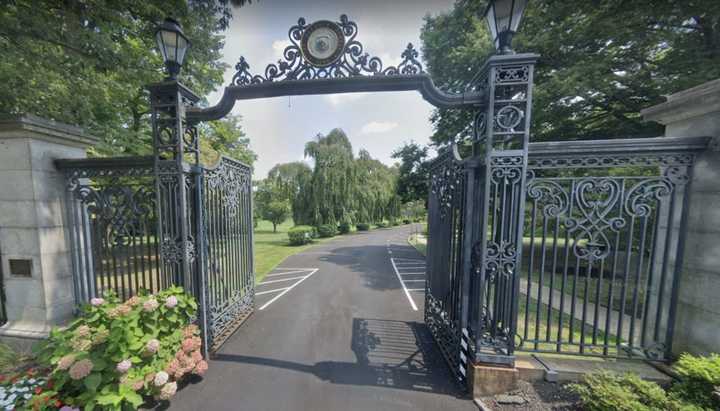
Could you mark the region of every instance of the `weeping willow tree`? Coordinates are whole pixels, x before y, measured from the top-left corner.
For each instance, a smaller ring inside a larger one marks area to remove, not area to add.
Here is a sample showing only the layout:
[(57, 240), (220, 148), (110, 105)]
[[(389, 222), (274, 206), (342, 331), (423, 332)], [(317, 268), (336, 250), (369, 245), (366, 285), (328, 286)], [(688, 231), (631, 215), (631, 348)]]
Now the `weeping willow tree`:
[(305, 149), (305, 155), (314, 161), (314, 166), (311, 170), (306, 164), (299, 162), (276, 165), (269, 173), (268, 178), (276, 188), (287, 196), (292, 205), (293, 218), (296, 224), (314, 225), (365, 222), (377, 222), (398, 218), (400, 211), (400, 201), (396, 194), (398, 172), (396, 168), (391, 168), (372, 158), (366, 150), (361, 150), (357, 159), (353, 154), (352, 146), (346, 134), (340, 129), (333, 129), (326, 135), (319, 134), (315, 140), (307, 143)]

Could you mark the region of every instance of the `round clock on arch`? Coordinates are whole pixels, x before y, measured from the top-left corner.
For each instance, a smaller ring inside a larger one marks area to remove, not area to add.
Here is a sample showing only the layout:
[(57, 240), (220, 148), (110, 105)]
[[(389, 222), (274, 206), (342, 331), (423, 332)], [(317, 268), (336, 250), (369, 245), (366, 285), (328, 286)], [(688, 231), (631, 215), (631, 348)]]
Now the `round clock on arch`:
[(301, 39), (301, 48), (304, 58), (313, 65), (321, 67), (327, 66), (333, 63), (342, 55), (345, 43), (345, 38), (341, 29), (336, 23), (326, 20), (322, 20), (313, 23), (306, 28)]

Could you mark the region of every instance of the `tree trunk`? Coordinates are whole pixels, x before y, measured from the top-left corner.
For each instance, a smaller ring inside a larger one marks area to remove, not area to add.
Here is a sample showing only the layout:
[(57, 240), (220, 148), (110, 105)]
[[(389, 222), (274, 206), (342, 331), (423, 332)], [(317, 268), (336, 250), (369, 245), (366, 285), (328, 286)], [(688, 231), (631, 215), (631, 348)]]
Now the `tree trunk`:
[(277, 223), (273, 222), (273, 233), (277, 233), (276, 232)]

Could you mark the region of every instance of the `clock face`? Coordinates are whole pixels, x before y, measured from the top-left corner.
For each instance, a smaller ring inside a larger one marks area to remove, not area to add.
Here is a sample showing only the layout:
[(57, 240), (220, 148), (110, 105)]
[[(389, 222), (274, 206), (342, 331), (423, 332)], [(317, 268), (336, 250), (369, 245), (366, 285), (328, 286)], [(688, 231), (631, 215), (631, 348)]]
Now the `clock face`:
[(331, 64), (341, 56), (344, 48), (345, 39), (341, 29), (338, 25), (332, 22), (323, 20), (315, 22), (308, 26), (303, 34), (301, 41), (301, 47), (303, 55), (307, 61), (316, 66), (323, 67)]

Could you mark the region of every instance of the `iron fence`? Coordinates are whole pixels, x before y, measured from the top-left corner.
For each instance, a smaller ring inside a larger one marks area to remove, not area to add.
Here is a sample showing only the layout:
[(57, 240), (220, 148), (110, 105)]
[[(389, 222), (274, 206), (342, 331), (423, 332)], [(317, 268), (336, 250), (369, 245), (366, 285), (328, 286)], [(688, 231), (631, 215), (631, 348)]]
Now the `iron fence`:
[(704, 139), (681, 139), (659, 138), (530, 144), (526, 215), (520, 281), (519, 322), (516, 340), (519, 349), (605, 356), (627, 356), (663, 360), (670, 355), (678, 282), (681, 266), (690, 177), (695, 152), (705, 147)]
[(122, 299), (127, 299), (144, 289), (154, 292), (170, 285), (174, 281), (160, 265), (159, 252), (160, 245), (156, 235), (157, 218), (154, 171), (152, 157), (114, 158), (71, 160), (57, 160), (56, 165), (65, 175), (67, 184), (66, 201), (66, 217), (70, 238), (76, 302), (80, 304), (109, 291), (113, 291)]

